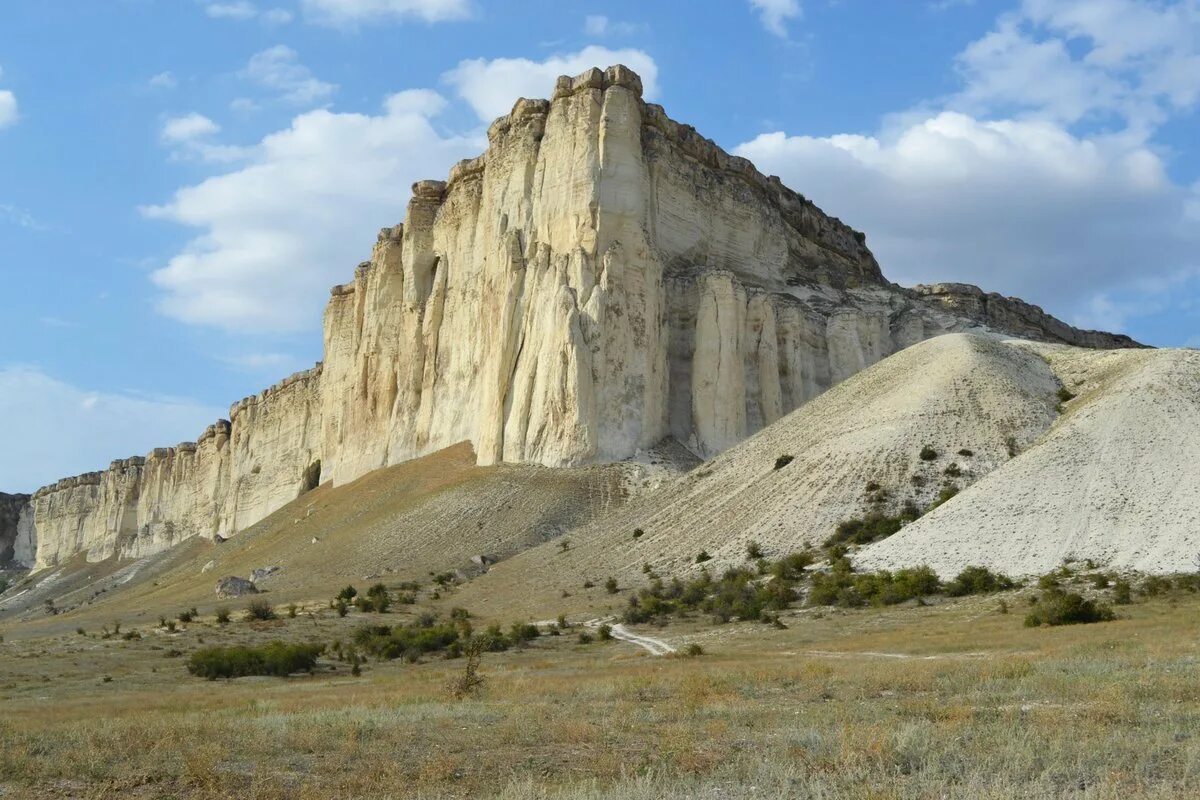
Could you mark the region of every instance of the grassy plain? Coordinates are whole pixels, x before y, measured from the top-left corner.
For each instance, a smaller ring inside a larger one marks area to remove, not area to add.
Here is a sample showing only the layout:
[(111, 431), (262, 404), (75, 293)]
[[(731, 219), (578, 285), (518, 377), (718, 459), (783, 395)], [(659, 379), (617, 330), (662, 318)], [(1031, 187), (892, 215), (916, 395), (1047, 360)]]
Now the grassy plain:
[(323, 657), (314, 675), (210, 682), (187, 675), (185, 657), (204, 644), (347, 640), (363, 622), (400, 623), (421, 609), (410, 605), (385, 615), (352, 613), (344, 620), (323, 606), (272, 622), (245, 622), (239, 613), (224, 627), (207, 615), (170, 633), (155, 624), (137, 624), (139, 639), (101, 638), (95, 626), (83, 634), (24, 626), (0, 646), (0, 797), (375, 798), (408, 797), (601, 798), (721, 797), (904, 798), (1171, 798), (1200, 795), (1200, 697), (1197, 680), (1200, 596), (1181, 592), (1120, 607), (1117, 622), (1033, 630), (1022, 625), (1028, 591), (1004, 595), (881, 609), (792, 611), (784, 614), (785, 630), (757, 623), (711, 624), (701, 618), (638, 630), (676, 645), (702, 644), (703, 656), (656, 658), (625, 642), (580, 644), (572, 631), (482, 659), (483, 690), (472, 699), (453, 701), (446, 685), (463, 669), (463, 660), (369, 662), (357, 678), (346, 663)]

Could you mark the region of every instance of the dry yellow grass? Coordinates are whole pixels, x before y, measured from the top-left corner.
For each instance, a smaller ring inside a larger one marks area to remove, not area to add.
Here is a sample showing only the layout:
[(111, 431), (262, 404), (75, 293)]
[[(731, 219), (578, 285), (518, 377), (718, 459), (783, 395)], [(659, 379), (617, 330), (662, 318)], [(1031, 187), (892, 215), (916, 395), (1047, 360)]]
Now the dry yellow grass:
[(678, 645), (699, 641), (707, 654), (698, 658), (653, 658), (622, 643), (579, 645), (573, 636), (543, 637), (526, 649), (484, 657), (485, 690), (476, 700), (450, 701), (445, 687), (462, 662), (434, 660), (422, 664), (370, 663), (361, 678), (351, 678), (347, 664), (326, 661), (317, 676), (210, 683), (189, 677), (173, 649), (186, 653), (206, 642), (346, 639), (364, 615), (339, 619), (327, 611), (273, 623), (216, 625), (208, 618), (173, 636), (144, 626), (135, 642), (64, 634), (0, 643), (0, 797), (237, 797), (260, 798), (396, 797), (615, 798), (712, 797), (1012, 798), (1140, 798), (1193, 796), (1200, 791), (1200, 703), (1195, 688), (1199, 597), (1185, 594), (1124, 607), (1117, 622), (1053, 629), (1025, 629), (1015, 596), (1010, 614), (998, 614), (996, 597), (877, 610), (792, 613), (785, 631), (758, 624), (709, 625), (697, 619), (652, 632)]

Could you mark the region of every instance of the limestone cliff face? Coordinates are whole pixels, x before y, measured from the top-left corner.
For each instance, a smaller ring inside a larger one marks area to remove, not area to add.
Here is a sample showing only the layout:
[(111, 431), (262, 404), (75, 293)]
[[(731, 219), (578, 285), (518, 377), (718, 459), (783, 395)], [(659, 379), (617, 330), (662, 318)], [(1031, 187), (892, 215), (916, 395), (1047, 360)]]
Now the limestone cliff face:
[(291, 377), (268, 390), (239, 402), (231, 408), (231, 421), (222, 420), (207, 428), (197, 441), (156, 449), (146, 456), (114, 461), (109, 469), (64, 480), (35, 492), (31, 504), (37, 539), (36, 557), (28, 560), (39, 568), (54, 566), (82, 551), (91, 562), (111, 557), (136, 558), (158, 552), (192, 536), (227, 536), (247, 527), (298, 496), (305, 488), (305, 473), (320, 457), (321, 420), (319, 387), (321, 370), (317, 368)]
[(82, 551), (91, 559), (143, 556), (193, 536), (228, 535), (244, 529), (297, 496), (316, 476), (342, 484), (372, 470), (469, 440), (480, 463), (523, 462), (557, 466), (624, 459), (670, 436), (704, 458), (722, 451), (841, 381), (893, 352), (940, 333), (984, 327), (1023, 336), (1106, 347), (1123, 345), (1119, 337), (1076, 331), (1030, 306), (965, 290), (905, 289), (887, 283), (861, 235), (813, 204), (642, 100), (640, 78), (621, 66), (558, 80), (552, 100), (519, 100), (510, 114), (491, 125), (484, 155), (455, 165), (447, 180), (416, 183), (404, 223), (381, 231), (370, 260), (357, 268), (352, 282), (334, 287), (324, 316), (324, 364), (237, 404), (199, 439), (44, 488), (33, 497), (38, 566), (49, 566)]

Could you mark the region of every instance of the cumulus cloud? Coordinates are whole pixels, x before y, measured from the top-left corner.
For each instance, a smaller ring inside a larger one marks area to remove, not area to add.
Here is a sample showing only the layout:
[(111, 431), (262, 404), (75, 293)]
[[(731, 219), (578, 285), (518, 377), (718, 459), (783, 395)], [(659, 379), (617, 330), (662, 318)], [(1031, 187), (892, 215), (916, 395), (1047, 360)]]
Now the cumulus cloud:
[(243, 72), (245, 77), (262, 87), (277, 92), (282, 100), (297, 105), (312, 105), (326, 101), (337, 91), (337, 85), (317, 79), (310, 69), (300, 62), (298, 52), (284, 45), (278, 45), (253, 55)]
[(116, 454), (144, 454), (154, 447), (195, 439), (207, 425), (228, 412), (193, 400), (169, 398), (147, 398), (124, 394), (89, 391), (62, 381), (33, 366), (11, 365), (0, 368), (0, 414), (6, 419), (21, 421), (7, 432), (5, 439), (5, 458), (0, 459), (0, 487), (5, 491), (30, 491), (66, 476), (106, 468)]
[(467, 19), (472, 16), (473, 8), (470, 0), (302, 0), (302, 8), (309, 19), (322, 23), (340, 26), (355, 25), (360, 23), (384, 21), (403, 21), (411, 19), (432, 23)]
[(223, 163), (237, 160), (247, 156), (247, 150), (243, 148), (215, 143), (212, 138), (221, 131), (220, 126), (209, 118), (195, 111), (185, 115), (170, 118), (165, 121), (160, 132), (160, 138), (163, 144), (171, 148), (174, 157), (182, 159), (198, 158), (202, 160)]
[(644, 51), (636, 49), (613, 49), (592, 45), (574, 53), (554, 55), (540, 62), (522, 58), (508, 58), (463, 60), (443, 77), (474, 110), (481, 120), (488, 121), (509, 112), (518, 97), (548, 97), (558, 75), (574, 75), (592, 67), (602, 68), (615, 64), (625, 64), (641, 76), (646, 99), (656, 99), (658, 92), (658, 68), (653, 58)]
[(164, 123), (161, 134), (163, 140), (167, 142), (184, 142), (191, 141), (218, 133), (221, 129), (218, 125), (206, 116), (194, 112), (183, 116), (171, 118)]
[(297, 116), (288, 128), (269, 135), (249, 150), (246, 166), (179, 190), (167, 204), (143, 209), (147, 217), (171, 221), (197, 229), (199, 234), (151, 278), (161, 291), (159, 309), (182, 321), (234, 330), (309, 330), (318, 318), (330, 285), (347, 280), (355, 260), (367, 255), (377, 229), (401, 219), (411, 183), (422, 178), (444, 176), (455, 161), (479, 153), (485, 144), (483, 135), (443, 136), (431, 122), (447, 101), (431, 90), (410, 90), (390, 96), (378, 114), (336, 113), (321, 109)]
[(783, 38), (788, 36), (787, 24), (788, 20), (798, 20), (802, 15), (802, 10), (799, 0), (749, 0), (751, 6), (759, 15), (763, 25), (771, 34)]

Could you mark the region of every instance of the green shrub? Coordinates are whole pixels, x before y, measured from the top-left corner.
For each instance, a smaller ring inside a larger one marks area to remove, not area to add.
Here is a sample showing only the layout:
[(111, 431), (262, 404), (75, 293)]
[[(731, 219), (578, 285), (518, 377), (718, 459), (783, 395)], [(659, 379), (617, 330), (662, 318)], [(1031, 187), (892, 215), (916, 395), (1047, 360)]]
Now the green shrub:
[(1139, 593), (1148, 597), (1154, 597), (1168, 592), (1172, 587), (1170, 579), (1161, 576), (1153, 575), (1145, 578), (1138, 588)]
[(927, 444), (928, 445), (923, 446), (919, 454), (919, 458), (923, 461), (931, 462), (937, 459), (939, 454), (932, 446)]
[(691, 643), (684, 649), (683, 654), (687, 657), (697, 657), (703, 655), (704, 651), (701, 645), (697, 643)]
[(251, 600), (246, 609), (245, 618), (248, 621), (260, 620), (261, 621), (274, 620), (277, 616), (272, 606), (268, 601), (261, 599)]
[(644, 530), (640, 528), (635, 528), (632, 534), (632, 538), (636, 540), (640, 538), (644, 535)]
[(593, 637), (589, 632), (585, 631), (581, 631), (578, 635), (578, 643), (585, 645), (590, 644), (594, 641)]
[(612, 632), (612, 626), (608, 624), (601, 624), (597, 630), (598, 637), (602, 641), (609, 641), (613, 639)]
[(896, 533), (907, 523), (916, 520), (919, 516), (919, 511), (909, 503), (898, 516), (890, 516), (875, 512), (871, 513), (862, 518), (853, 518), (839, 523), (834, 533), (824, 541), (824, 546), (828, 548), (838, 545), (865, 545), (888, 537)]
[(177, 615), (179, 622), (187, 624), (190, 623), (199, 616), (198, 610), (194, 607), (190, 609), (182, 612)]
[(263, 675), (283, 677), (298, 672), (306, 671), (311, 673), (318, 657), (324, 648), (317, 644), (292, 644), (277, 641), (259, 646), (206, 647), (193, 652), (186, 667), (191, 674), (213, 680), (220, 678), (233, 678), (252, 675)]
[(758, 542), (752, 540), (746, 544), (746, 555), (748, 560), (757, 560), (763, 558), (764, 556), (761, 546)]
[(695, 558), (695, 563), (699, 564), (704, 563), (711, 560), (712, 556), (708, 554), (706, 550), (701, 550)]
[(1057, 626), (1061, 625), (1090, 623), (1113, 620), (1115, 616), (1109, 607), (1086, 599), (1076, 593), (1066, 592), (1060, 589), (1052, 589), (1047, 591), (1034, 603), (1025, 619), (1025, 625), (1030, 628), (1045, 625)]
[(791, 463), (795, 457), (791, 455), (785, 454), (777, 457), (774, 466), (774, 470), (779, 470)]
[(959, 455), (965, 457), (972, 457), (975, 453), (971, 450), (966, 448), (962, 448), (956, 453)]
[(334, 604), (334, 608), (340, 619), (343, 618), (349, 613), (349, 607), (345, 599), (339, 597)]
[(1066, 403), (1075, 398), (1077, 395), (1073, 393), (1064, 386), (1058, 389), (1057, 396), (1060, 402)]
[(943, 474), (948, 477), (955, 478), (959, 477), (963, 474), (961, 469), (956, 462), (952, 462), (943, 470)]
[(610, 576), (604, 583), (607, 594), (616, 594), (619, 590), (618, 582), (615, 578)]
[(1119, 605), (1128, 605), (1132, 603), (1132, 588), (1129, 582), (1125, 580), (1117, 580), (1113, 586), (1113, 603)]
[(231, 613), (230, 608), (222, 606), (216, 609), (215, 614), (217, 624), (226, 624), (230, 621)]
[(1091, 582), (1094, 589), (1104, 589), (1109, 587), (1112, 582), (1110, 576), (1104, 573), (1098, 573), (1091, 576)]
[(943, 486), (934, 502), (930, 506), (928, 511), (934, 510), (947, 502), (958, 494), (960, 490), (957, 485), (951, 483)]
[(358, 594), (356, 588), (349, 584), (338, 593), (337, 598), (347, 602), (352, 601)]
[(947, 595), (953, 597), (991, 593), (1011, 589), (1016, 585), (1010, 578), (1002, 574), (992, 572), (984, 566), (969, 566), (964, 569), (951, 581), (945, 585), (944, 590)]

